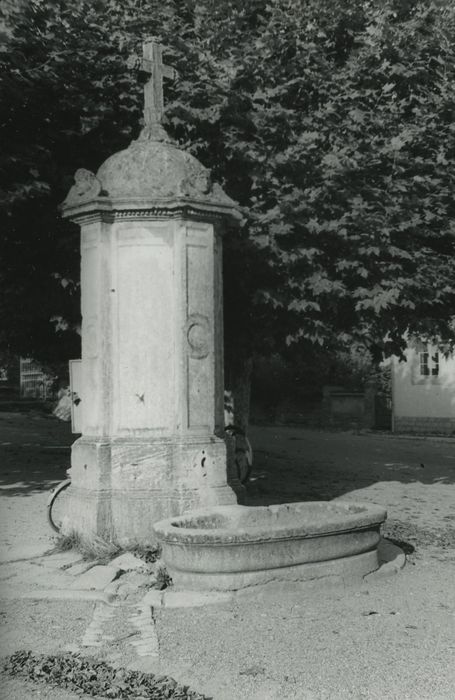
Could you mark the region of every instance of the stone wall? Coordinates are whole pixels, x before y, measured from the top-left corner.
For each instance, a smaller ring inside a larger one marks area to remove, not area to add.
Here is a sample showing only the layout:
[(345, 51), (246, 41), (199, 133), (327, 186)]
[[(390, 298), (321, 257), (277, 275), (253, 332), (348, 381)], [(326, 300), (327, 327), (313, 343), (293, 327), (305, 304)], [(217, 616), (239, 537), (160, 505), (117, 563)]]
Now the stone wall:
[(266, 407), (256, 402), (252, 402), (251, 413), (251, 424), (296, 424), (313, 428), (331, 428), (340, 430), (386, 428), (377, 424), (376, 388), (374, 384), (367, 383), (363, 392), (359, 391), (349, 391), (340, 386), (325, 386), (321, 396), (304, 399), (288, 398), (281, 401), (275, 406)]

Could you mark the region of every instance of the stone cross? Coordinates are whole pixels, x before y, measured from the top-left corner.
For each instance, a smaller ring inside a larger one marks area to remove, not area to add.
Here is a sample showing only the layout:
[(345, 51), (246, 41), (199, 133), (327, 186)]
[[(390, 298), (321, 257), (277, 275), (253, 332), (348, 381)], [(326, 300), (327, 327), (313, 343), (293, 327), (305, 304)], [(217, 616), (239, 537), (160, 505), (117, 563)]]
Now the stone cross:
[(153, 39), (147, 39), (143, 44), (143, 58), (135, 61), (135, 66), (143, 73), (149, 76), (144, 86), (144, 125), (146, 129), (161, 124), (164, 111), (163, 90), (163, 78), (168, 78), (173, 79), (176, 75), (176, 71), (172, 68), (163, 64), (162, 59), (162, 48), (159, 42)]

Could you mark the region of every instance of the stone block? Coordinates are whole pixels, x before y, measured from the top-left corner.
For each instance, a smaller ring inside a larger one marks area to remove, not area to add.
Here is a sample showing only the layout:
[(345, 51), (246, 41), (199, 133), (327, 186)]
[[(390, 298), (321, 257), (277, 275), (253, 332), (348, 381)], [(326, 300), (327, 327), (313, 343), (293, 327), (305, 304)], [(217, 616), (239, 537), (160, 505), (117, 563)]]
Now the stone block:
[(141, 606), (161, 607), (163, 598), (163, 592), (158, 590), (151, 590), (141, 599)]
[(365, 580), (368, 582), (387, 577), (396, 574), (405, 566), (406, 560), (406, 555), (400, 547), (385, 539), (381, 539), (378, 546), (379, 569), (365, 576)]
[(140, 558), (129, 552), (125, 552), (114, 559), (110, 563), (110, 565), (116, 567), (121, 570), (126, 572), (146, 568), (147, 564), (142, 560)]
[(108, 586), (105, 590), (108, 592), (113, 591), (116, 595), (122, 599), (132, 596), (141, 595), (155, 583), (155, 579), (152, 575), (136, 572), (130, 572), (130, 574), (126, 574), (117, 580), (108, 585)]
[[(147, 546), (156, 542), (153, 526), (158, 520), (207, 505), (236, 503), (234, 492), (226, 484), (226, 448), (223, 441), (214, 437), (205, 436), (177, 437), (171, 438), (142, 439), (110, 438), (99, 444), (97, 438), (81, 438), (73, 445), (71, 498), (68, 504), (68, 527), (92, 536), (99, 536), (109, 541), (114, 531), (116, 539), (121, 545), (140, 544)], [(110, 471), (111, 478), (107, 483), (106, 473)]]
[(119, 590), (122, 584), (121, 578), (114, 580), (110, 583), (104, 588), (104, 592), (115, 597), (119, 597)]
[(73, 576), (79, 576), (83, 574), (96, 565), (93, 561), (82, 561), (72, 566), (67, 569), (67, 572)]
[(97, 565), (93, 567), (80, 576), (72, 585), (71, 588), (81, 590), (102, 590), (118, 576), (119, 569), (112, 566)]

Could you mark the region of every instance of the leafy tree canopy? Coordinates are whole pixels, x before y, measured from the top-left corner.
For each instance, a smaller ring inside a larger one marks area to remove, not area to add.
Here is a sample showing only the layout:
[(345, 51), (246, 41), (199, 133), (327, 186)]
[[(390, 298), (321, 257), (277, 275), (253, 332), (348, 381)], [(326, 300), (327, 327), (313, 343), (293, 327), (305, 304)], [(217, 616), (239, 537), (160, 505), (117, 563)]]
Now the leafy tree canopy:
[(77, 355), (78, 289), (78, 229), (60, 219), (56, 205), (64, 199), (78, 166), (96, 170), (106, 157), (128, 144), (138, 133), (143, 94), (125, 64), (130, 53), (139, 52), (143, 37), (156, 35), (167, 48), (165, 61), (177, 68), (180, 78), (166, 89), (166, 128), (213, 171), (214, 176), (243, 207), (244, 219), (240, 228), (227, 236), (225, 247), (226, 342), (229, 357), (244, 357), (256, 352), (274, 352), (295, 341), (323, 348), (362, 345), (379, 354), (400, 351), (405, 331), (445, 341), (454, 336), (450, 324), (455, 306), (454, 236), (455, 232), (455, 7), (450, 0), (325, 0), (142, 0), (33, 0), (8, 13), (9, 40), (0, 56), (0, 120), (4, 146), (0, 157), (1, 217), (3, 248), (0, 264), (0, 347), (49, 359), (52, 350), (58, 357)]

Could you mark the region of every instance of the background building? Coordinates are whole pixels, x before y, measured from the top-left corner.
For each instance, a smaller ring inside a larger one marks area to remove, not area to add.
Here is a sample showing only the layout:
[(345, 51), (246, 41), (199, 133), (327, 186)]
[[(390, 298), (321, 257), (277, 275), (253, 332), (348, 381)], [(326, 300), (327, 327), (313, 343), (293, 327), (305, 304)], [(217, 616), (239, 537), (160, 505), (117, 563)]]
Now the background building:
[(440, 434), (455, 435), (455, 357), (446, 358), (443, 354), (430, 346), (420, 343), (406, 351), (406, 362), (394, 358), (392, 368), (393, 431), (399, 433)]

